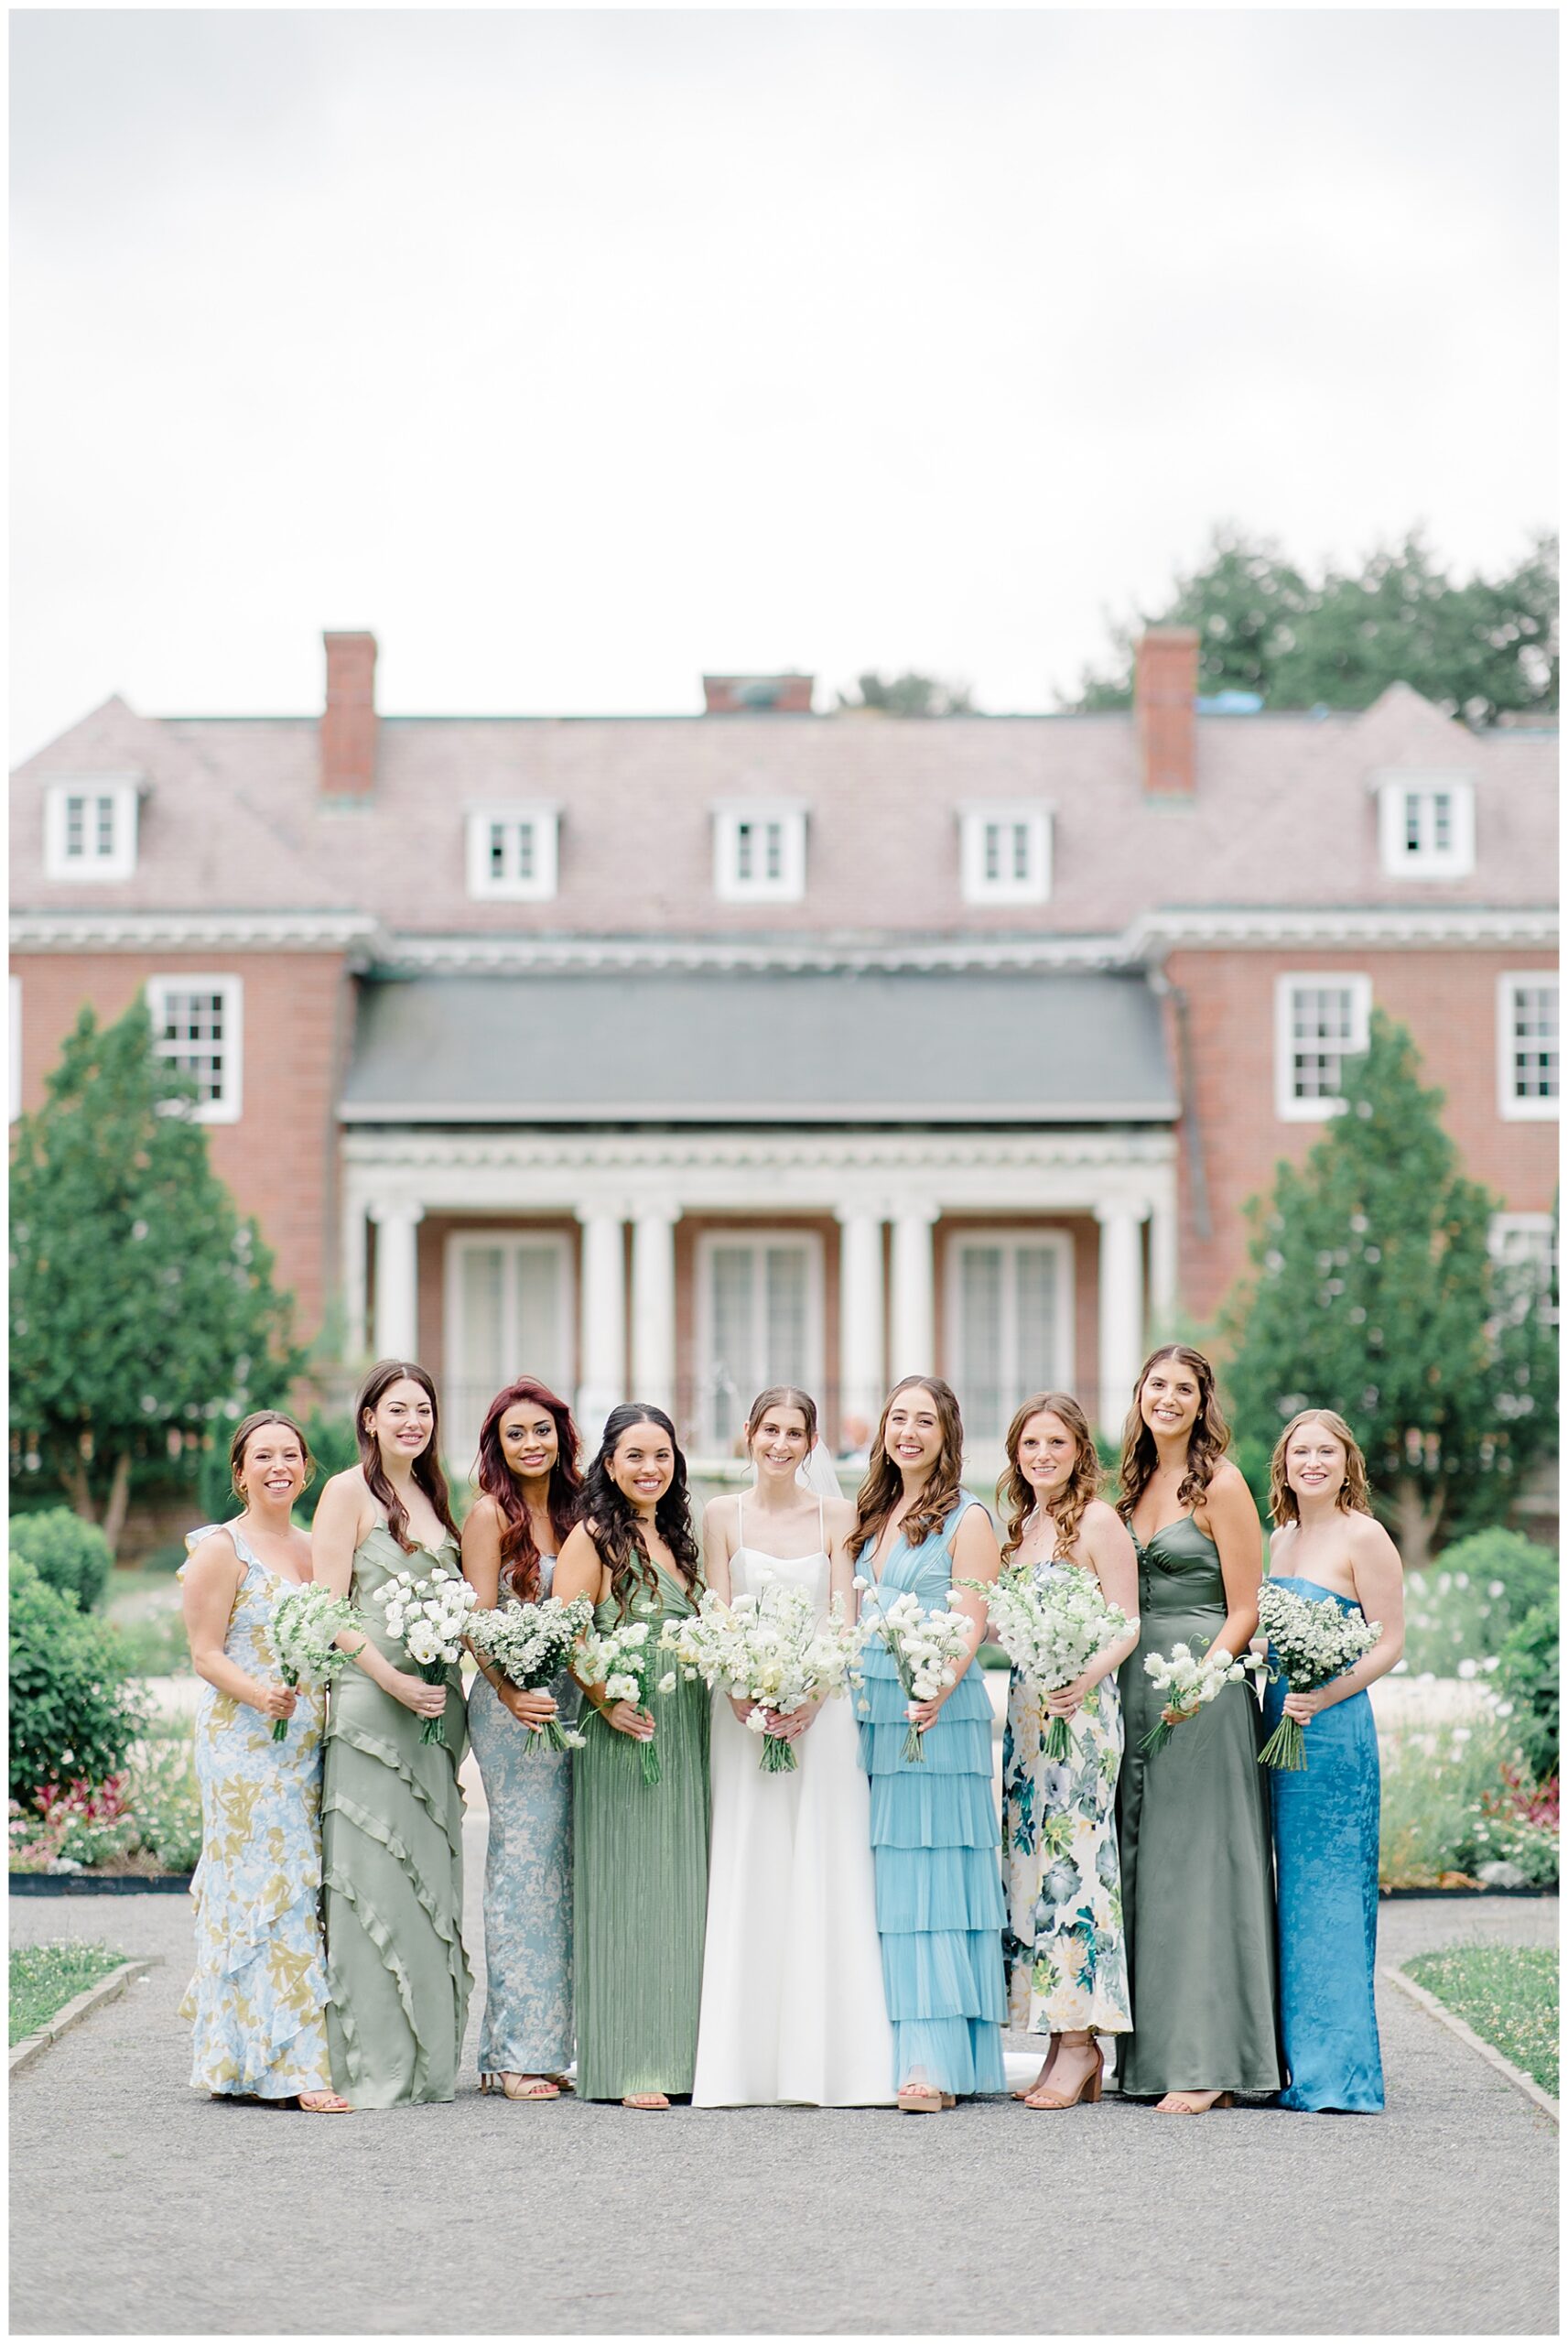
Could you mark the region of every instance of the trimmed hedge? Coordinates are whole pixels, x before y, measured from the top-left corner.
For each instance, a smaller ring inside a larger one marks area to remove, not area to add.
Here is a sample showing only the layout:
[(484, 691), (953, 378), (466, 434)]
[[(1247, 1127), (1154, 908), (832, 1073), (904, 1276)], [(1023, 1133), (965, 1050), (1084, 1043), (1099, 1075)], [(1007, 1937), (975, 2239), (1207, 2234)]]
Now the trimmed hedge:
[(9, 1526), (9, 1551), (30, 1564), (48, 1585), (75, 1598), (83, 1612), (95, 1610), (103, 1601), (112, 1570), (112, 1556), (106, 1540), (97, 1526), (62, 1506), (14, 1516)]

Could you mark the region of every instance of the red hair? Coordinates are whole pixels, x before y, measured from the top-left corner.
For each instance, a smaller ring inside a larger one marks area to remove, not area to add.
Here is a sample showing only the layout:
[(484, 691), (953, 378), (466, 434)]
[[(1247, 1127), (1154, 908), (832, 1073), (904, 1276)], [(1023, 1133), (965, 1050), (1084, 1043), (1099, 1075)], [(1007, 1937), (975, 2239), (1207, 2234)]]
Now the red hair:
[(536, 1601), (540, 1589), (540, 1557), (523, 1493), (502, 1452), (500, 1427), (503, 1416), (514, 1407), (533, 1406), (550, 1414), (556, 1427), (558, 1450), (548, 1478), (546, 1503), (557, 1550), (579, 1518), (582, 1477), (578, 1462), (579, 1438), (568, 1405), (536, 1379), (522, 1376), (496, 1395), (487, 1411), (480, 1435), (477, 1487), (492, 1501), (502, 1519), (500, 1580), (523, 1602)]

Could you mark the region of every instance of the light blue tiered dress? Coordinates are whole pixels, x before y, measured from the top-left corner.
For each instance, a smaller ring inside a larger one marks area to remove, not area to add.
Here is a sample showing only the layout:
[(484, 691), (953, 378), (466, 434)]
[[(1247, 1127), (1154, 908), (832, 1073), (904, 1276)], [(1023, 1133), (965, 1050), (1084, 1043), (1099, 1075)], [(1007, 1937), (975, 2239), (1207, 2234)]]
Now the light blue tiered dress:
[[(903, 1760), (907, 1701), (884, 1644), (873, 1640), (864, 1651), (860, 1757), (871, 1779), (871, 1823), (883, 1978), (894, 2040), (894, 2089), (922, 2073), (929, 2085), (955, 2095), (1001, 2091), (1007, 2089), (1000, 2031), (1007, 2013), (1001, 1948), (1004, 1912), (991, 1749), (991, 1709), (979, 1666), (971, 1663), (925, 1736), (923, 1763)], [(912, 1590), (927, 1612), (946, 1608), (951, 1588), (953, 1536), (972, 1499), (963, 1494), (938, 1531), (913, 1549), (900, 1533), (862, 1602), (862, 1617), (874, 1617), (880, 1604)], [(875, 1575), (868, 1549), (860, 1575)]]
[[(1364, 1689), (1321, 1711), (1304, 1729), (1306, 1767), (1300, 1771), (1268, 1770), (1277, 1872), (1281, 2032), (1291, 2079), (1278, 2104), (1295, 2111), (1380, 2112), (1385, 2103), (1374, 1990), (1378, 1916), (1380, 1779), (1376, 1725), (1368, 1695)], [(1359, 1613), (1360, 1605), (1309, 1579), (1281, 1575), (1271, 1582), (1314, 1601), (1331, 1596), (1347, 1612)], [(1287, 1687), (1281, 1672), (1268, 1687), (1263, 1723), (1271, 1733), (1279, 1723)]]

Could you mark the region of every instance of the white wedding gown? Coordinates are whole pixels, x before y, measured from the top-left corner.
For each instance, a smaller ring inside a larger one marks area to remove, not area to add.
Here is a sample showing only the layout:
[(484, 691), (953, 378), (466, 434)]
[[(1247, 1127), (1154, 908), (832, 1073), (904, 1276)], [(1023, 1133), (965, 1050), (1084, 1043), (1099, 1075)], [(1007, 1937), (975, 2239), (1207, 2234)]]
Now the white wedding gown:
[[(711, 1735), (711, 1841), (700, 2023), (692, 2105), (711, 2107), (794, 2102), (827, 2106), (892, 2104), (893, 2052), (876, 1923), (868, 1779), (860, 1765), (851, 1691), (825, 1701), (813, 1723), (795, 1742), (797, 1770), (777, 1774), (761, 1771), (759, 1738), (738, 1720), (725, 1692), (714, 1696)], [(822, 1617), (827, 1613), (830, 1564), (826, 1548), (802, 1558), (779, 1559), (745, 1546), (742, 1501), (739, 1542), (730, 1564), (732, 1592), (755, 1594), (767, 1577), (809, 1588)]]

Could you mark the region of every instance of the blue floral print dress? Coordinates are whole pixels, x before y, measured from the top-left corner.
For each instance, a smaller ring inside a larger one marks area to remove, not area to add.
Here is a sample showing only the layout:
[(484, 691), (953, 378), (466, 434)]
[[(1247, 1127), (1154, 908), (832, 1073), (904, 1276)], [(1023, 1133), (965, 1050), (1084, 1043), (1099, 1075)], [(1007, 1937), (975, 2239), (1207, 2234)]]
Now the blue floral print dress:
[[(191, 1883), (196, 1912), (196, 1970), (179, 2012), (195, 2024), (191, 2084), (215, 2094), (279, 2099), (331, 2089), (324, 2014), (328, 1993), (319, 1915), (323, 1692), (302, 1683), (285, 1739), (274, 1741), (271, 1720), (203, 1681), (195, 1722), (195, 1760), (203, 1815), (203, 1851)], [(295, 1583), (262, 1565), (235, 1523), (203, 1528), (188, 1536), (188, 1552), (220, 1528), (226, 1530), (243, 1569), (225, 1637), (224, 1653), (238, 1667), (265, 1681), (278, 1673), (267, 1630), (272, 1604)]]

